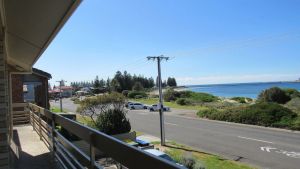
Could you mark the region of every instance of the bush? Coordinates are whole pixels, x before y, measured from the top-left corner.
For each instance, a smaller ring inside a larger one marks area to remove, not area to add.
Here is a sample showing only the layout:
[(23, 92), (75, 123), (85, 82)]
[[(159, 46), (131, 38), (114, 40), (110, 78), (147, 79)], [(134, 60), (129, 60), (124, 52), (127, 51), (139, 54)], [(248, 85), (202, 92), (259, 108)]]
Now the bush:
[(288, 89), (283, 89), (283, 90), (286, 94), (287, 95), (291, 98), (299, 98), (300, 96), (300, 92), (299, 91), (295, 89), (287, 88)]
[(131, 98), (136, 98), (136, 96), (143, 98), (147, 97), (147, 94), (145, 92), (141, 91), (132, 91), (128, 93), (128, 97)]
[(205, 169), (205, 167), (201, 162), (197, 161), (196, 164), (195, 164), (193, 169)]
[(294, 111), (300, 115), (300, 97), (296, 97), (294, 98), (285, 104), (285, 108), (286, 107)]
[(184, 93), (191, 96), (188, 98), (190, 98), (195, 101), (204, 102), (214, 102), (218, 100), (219, 100), (219, 98), (213, 95), (206, 93), (199, 93), (193, 92), (189, 93)]
[(192, 104), (189, 100), (184, 98), (179, 98), (181, 99), (177, 99), (176, 103), (179, 105), (191, 105)]
[(168, 102), (172, 101), (176, 101), (177, 99), (182, 98), (188, 99), (193, 102), (213, 102), (218, 100), (218, 97), (214, 96), (210, 94), (204, 93), (198, 93), (190, 91), (183, 91), (177, 92), (179, 91), (175, 91), (172, 89), (168, 89), (164, 94), (164, 100)]
[(105, 112), (101, 113), (98, 117), (96, 121), (96, 128), (100, 131), (105, 133), (109, 135), (113, 135), (125, 133), (130, 132), (131, 128), (130, 122), (129, 121), (126, 117), (126, 113), (123, 111), (115, 109), (110, 109)]
[(230, 99), (236, 101), (239, 103), (246, 103), (246, 98), (244, 97), (234, 97)]
[(216, 119), (212, 117), (216, 115), (212, 115), (215, 114), (220, 114), (218, 109), (207, 107), (208, 108), (204, 108), (198, 111), (197, 114), (199, 117), (214, 119)]
[(264, 102), (260, 103), (245, 107), (235, 107), (229, 108), (222, 110), (218, 110), (211, 108), (200, 110), (197, 114), (198, 116), (207, 118), (215, 120), (228, 121), (239, 123), (258, 125), (264, 126), (268, 126), (284, 128), (292, 128), (293, 123), (297, 116), (298, 115), (287, 108), (275, 103), (269, 103)]
[(172, 90), (174, 89), (171, 89), (167, 90), (164, 94), (164, 101), (168, 102), (172, 101), (176, 101), (178, 97), (179, 98), (180, 97), (180, 93), (176, 91)]
[(127, 90), (123, 90), (122, 93), (125, 97), (128, 97), (129, 91)]
[(181, 161), (182, 166), (183, 165), (189, 169), (193, 169), (195, 164), (196, 164), (196, 162), (194, 158), (187, 156), (189, 157), (183, 157)]
[(292, 99), (286, 94), (286, 92), (281, 89), (277, 87), (272, 87), (272, 88), (265, 90), (260, 93), (258, 97), (258, 100), (262, 102), (273, 102), (281, 104), (284, 104), (290, 100)]

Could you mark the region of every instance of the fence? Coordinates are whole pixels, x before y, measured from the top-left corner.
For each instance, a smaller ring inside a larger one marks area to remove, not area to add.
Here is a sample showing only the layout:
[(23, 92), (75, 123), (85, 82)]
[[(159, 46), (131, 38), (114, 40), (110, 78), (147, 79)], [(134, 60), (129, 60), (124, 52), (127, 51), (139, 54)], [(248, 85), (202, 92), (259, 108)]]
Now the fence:
[[(104, 168), (98, 164), (95, 154), (96, 150), (102, 152), (106, 157), (111, 158), (121, 166), (132, 169), (179, 169), (182, 167), (173, 163), (152, 155), (105, 134), (62, 116), (58, 114), (53, 113), (46, 109), (40, 107), (33, 104), (29, 103), (24, 110), (30, 113), (29, 114), (30, 123), (38, 134), (40, 138), (48, 147), (52, 152), (53, 155), (64, 168), (87, 168), (91, 169), (98, 168)], [(63, 128), (85, 141), (89, 145), (90, 153), (86, 154), (78, 147), (74, 145), (71, 141), (66, 139), (58, 130), (58, 128)]]

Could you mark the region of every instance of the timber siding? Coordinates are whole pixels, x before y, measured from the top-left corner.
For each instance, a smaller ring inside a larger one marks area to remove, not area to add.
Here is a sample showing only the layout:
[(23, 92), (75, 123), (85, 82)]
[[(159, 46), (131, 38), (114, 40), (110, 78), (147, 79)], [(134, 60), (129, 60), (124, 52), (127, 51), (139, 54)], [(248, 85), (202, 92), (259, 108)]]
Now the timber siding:
[(2, 41), (0, 41), (0, 169), (4, 169), (8, 168), (9, 162), (9, 158), (8, 139), (8, 123), (9, 125), (8, 116), (8, 73), (4, 54), (3, 50), (4, 50)]

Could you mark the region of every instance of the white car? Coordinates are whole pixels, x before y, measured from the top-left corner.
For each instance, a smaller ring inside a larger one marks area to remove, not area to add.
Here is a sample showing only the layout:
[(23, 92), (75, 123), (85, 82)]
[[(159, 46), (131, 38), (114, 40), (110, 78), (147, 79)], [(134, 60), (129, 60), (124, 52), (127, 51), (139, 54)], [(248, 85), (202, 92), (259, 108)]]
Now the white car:
[(143, 104), (139, 103), (129, 103), (128, 105), (128, 109), (134, 110), (139, 109), (144, 109), (145, 106)]
[[(156, 104), (149, 106), (148, 109), (150, 111), (159, 111), (159, 106)], [(170, 107), (164, 106), (163, 107), (163, 111), (170, 111)]]

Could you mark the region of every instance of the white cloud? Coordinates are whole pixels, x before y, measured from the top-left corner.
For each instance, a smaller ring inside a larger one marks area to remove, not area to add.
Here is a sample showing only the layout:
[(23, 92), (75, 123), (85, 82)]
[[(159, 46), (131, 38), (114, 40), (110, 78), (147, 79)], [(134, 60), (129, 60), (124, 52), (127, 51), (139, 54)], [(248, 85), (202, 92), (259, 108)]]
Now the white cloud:
[(300, 74), (268, 74), (252, 75), (248, 74), (250, 75), (219, 75), (213, 76), (193, 77), (177, 77), (177, 83), (180, 85), (192, 85), (209, 84), (213, 84), (232, 83), (238, 83), (257, 82), (265, 82), (284, 81), (292, 81), (298, 79), (300, 76)]

